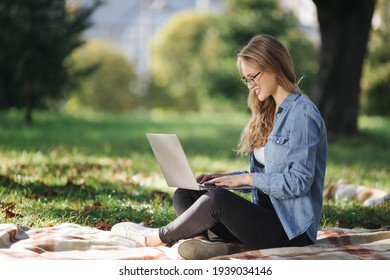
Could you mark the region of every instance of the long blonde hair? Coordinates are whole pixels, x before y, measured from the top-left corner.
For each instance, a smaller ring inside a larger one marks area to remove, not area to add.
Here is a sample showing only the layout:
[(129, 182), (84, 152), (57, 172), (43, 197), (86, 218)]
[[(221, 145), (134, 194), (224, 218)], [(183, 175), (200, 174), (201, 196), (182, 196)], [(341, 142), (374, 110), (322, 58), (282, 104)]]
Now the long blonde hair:
[[(301, 93), (297, 87), (296, 76), (291, 57), (287, 49), (275, 38), (269, 35), (264, 34), (253, 37), (245, 47), (241, 49), (237, 56), (237, 68), (242, 77), (241, 63), (249, 64), (259, 70), (275, 74), (278, 85), (287, 91)], [(238, 146), (237, 153), (243, 155), (247, 155), (256, 148), (264, 146), (273, 127), (276, 105), (274, 99), (270, 96), (264, 101), (259, 100), (253, 90), (250, 89), (247, 102), (252, 114), (246, 126), (242, 132)]]

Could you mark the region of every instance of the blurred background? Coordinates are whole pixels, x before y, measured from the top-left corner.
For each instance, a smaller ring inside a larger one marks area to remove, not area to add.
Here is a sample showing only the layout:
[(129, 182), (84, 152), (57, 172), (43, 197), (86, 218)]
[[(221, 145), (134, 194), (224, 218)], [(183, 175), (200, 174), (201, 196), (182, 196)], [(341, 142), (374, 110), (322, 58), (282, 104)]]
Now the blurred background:
[(278, 37), (290, 50), (299, 77), (303, 77), (300, 88), (316, 102), (327, 122), (328, 129), (335, 134), (354, 134), (358, 132), (357, 119), (360, 114), (389, 115), (390, 111), (390, 49), (388, 45), (390, 4), (388, 0), (352, 1), (286, 0), (185, 0), (181, 1), (167, 0), (55, 0), (21, 1), (0, 0), (1, 25), (0, 30), (0, 109), (19, 108), (24, 109), (26, 123), (33, 122), (32, 113), (34, 108), (64, 111), (73, 114), (90, 111), (127, 112), (156, 109), (204, 112), (216, 110), (241, 110), (245, 104), (246, 89), (241, 86), (235, 64), (235, 55), (254, 34), (267, 33)]
[[(327, 190), (344, 183), (356, 187), (362, 185), (390, 192), (390, 51), (389, 43), (390, 23), (390, 0), (180, 0), (0, 0), (0, 223), (16, 223), (33, 226), (49, 226), (64, 222), (72, 222), (107, 229), (119, 221), (146, 221), (156, 226), (168, 223), (175, 216), (171, 200), (172, 188), (167, 188), (145, 136), (147, 132), (178, 133), (195, 174), (247, 169), (248, 159), (236, 156), (235, 151), (241, 131), (250, 116), (246, 103), (247, 89), (242, 84), (236, 68), (236, 53), (256, 34), (267, 33), (275, 36), (285, 44), (293, 58), (301, 89), (315, 102), (325, 120), (328, 131), (329, 149), (325, 186)], [(370, 208), (357, 201), (345, 203), (326, 198), (320, 227), (336, 226), (377, 228), (390, 225), (389, 202)]]

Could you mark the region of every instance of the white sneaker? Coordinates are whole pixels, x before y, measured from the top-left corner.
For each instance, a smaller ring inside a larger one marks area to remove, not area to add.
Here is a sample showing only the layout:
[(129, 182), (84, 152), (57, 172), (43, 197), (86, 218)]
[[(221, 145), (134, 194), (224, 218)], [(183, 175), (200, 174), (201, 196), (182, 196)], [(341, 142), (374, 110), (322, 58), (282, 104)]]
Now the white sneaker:
[(222, 242), (212, 242), (204, 240), (194, 239), (185, 240), (178, 244), (178, 251), (179, 255), (185, 259), (190, 260), (198, 260), (209, 259), (214, 257), (228, 254), (228, 247), (226, 243)]
[(124, 222), (116, 224), (115, 224), (110, 231), (118, 235), (132, 240), (138, 243), (143, 246), (147, 246), (145, 236), (149, 233), (157, 229), (148, 228), (138, 224), (130, 222)]

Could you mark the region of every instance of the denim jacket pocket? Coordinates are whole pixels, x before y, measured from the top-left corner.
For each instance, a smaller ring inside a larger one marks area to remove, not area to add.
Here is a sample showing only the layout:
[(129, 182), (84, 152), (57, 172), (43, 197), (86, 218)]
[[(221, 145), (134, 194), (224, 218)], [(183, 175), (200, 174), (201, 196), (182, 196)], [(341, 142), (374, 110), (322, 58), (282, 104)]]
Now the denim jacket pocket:
[(272, 135), (270, 135), (267, 142), (266, 147), (266, 161), (279, 165), (280, 164), (286, 164), (288, 151), (289, 149), (289, 138), (284, 136)]

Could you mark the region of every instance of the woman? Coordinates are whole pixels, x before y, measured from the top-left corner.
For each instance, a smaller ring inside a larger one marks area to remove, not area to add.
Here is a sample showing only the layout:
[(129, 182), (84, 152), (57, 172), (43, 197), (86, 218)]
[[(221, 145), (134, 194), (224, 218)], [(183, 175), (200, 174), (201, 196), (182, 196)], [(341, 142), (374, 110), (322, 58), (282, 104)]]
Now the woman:
[[(259, 249), (292, 246), (303, 246), (315, 243), (322, 209), (324, 180), (327, 154), (327, 139), (325, 125), (317, 108), (298, 88), (291, 58), (285, 47), (276, 39), (269, 35), (257, 35), (238, 53), (237, 64), (242, 82), (249, 88), (248, 105), (252, 112), (252, 116), (242, 133), (238, 148), (238, 154), (250, 156), (250, 172), (242, 171), (223, 174), (203, 174), (197, 177), (198, 182), (218, 187), (209, 191), (191, 191), (177, 188), (174, 195), (174, 206), (178, 217), (167, 225), (158, 229), (149, 229), (133, 223), (121, 223), (114, 226), (112, 231), (147, 246), (156, 246), (164, 244), (171, 244), (183, 239), (190, 239), (179, 244), (179, 252), (185, 259), (206, 258), (228, 253), (226, 242), (239, 242), (250, 248)], [(232, 186), (253, 185), (251, 202), (230, 191), (217, 186)], [(210, 242), (205, 240), (208, 229), (225, 242)], [(203, 238), (191, 238), (195, 236), (203, 236)]]

